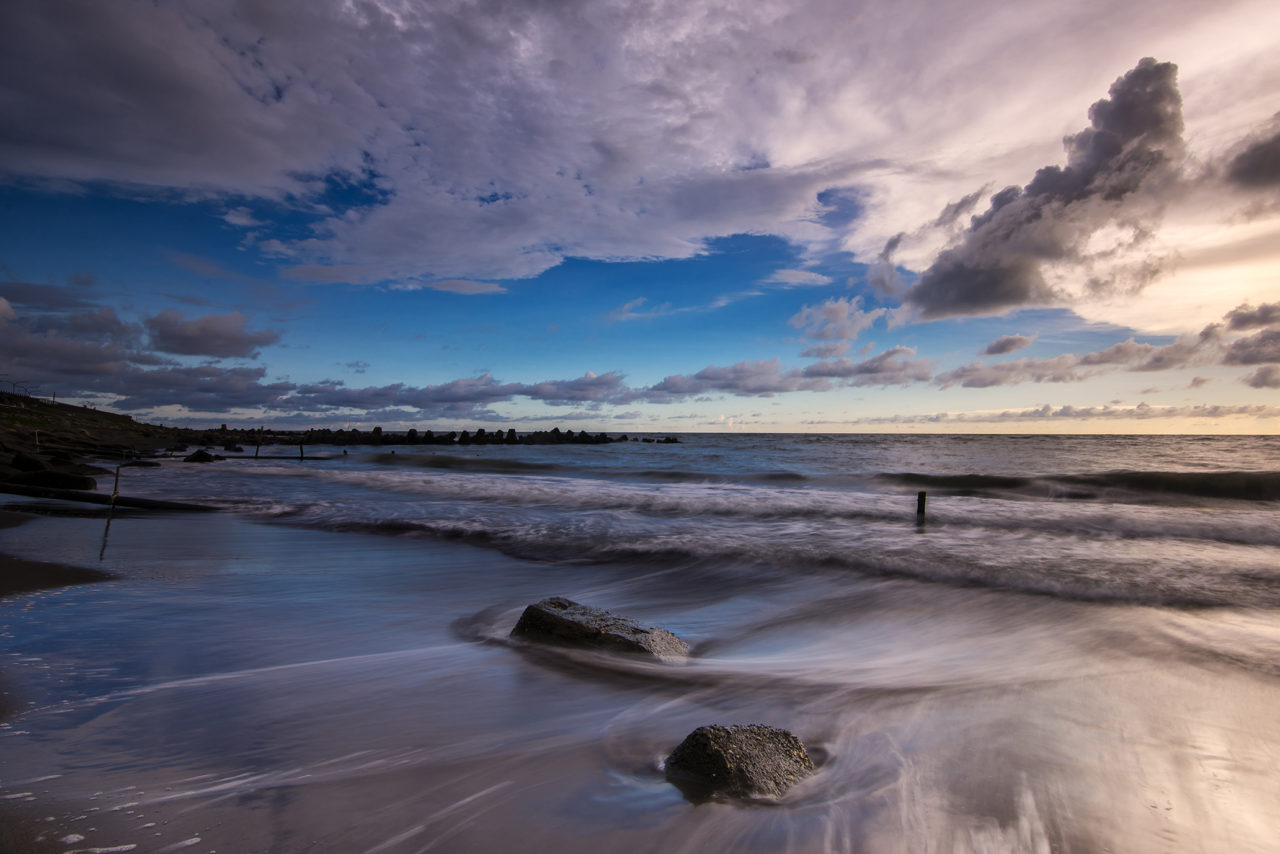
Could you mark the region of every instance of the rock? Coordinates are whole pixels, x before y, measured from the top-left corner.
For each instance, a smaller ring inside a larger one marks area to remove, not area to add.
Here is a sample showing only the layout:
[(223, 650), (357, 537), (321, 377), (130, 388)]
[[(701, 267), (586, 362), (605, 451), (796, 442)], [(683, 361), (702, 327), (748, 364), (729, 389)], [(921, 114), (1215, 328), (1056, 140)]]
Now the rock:
[(45, 470), (49, 467), (43, 460), (20, 452), (13, 454), (11, 466), (15, 470), (23, 472), (32, 472)]
[(761, 724), (727, 726), (713, 725), (700, 727), (688, 735), (665, 761), (666, 777), (691, 800), (704, 800), (716, 794), (738, 797), (764, 796), (779, 797), (793, 785), (814, 772), (815, 766), (801, 740), (788, 731)]
[(201, 449), (183, 458), (185, 462), (193, 462), (202, 463), (213, 462), (218, 458)]
[(552, 597), (527, 607), (511, 633), (512, 637), (566, 646), (602, 649), (619, 652), (649, 655), (663, 660), (682, 659), (688, 656), (689, 647), (683, 640), (661, 628), (642, 626), (635, 621), (594, 607), (582, 605), (562, 597)]
[(52, 489), (81, 490), (96, 490), (96, 479), (87, 476), (48, 470), (29, 471), (12, 474), (6, 479), (8, 483), (26, 486), (40, 487)]
[(232, 453), (243, 453), (244, 448), (234, 443), (229, 442), (223, 445), (223, 450)]

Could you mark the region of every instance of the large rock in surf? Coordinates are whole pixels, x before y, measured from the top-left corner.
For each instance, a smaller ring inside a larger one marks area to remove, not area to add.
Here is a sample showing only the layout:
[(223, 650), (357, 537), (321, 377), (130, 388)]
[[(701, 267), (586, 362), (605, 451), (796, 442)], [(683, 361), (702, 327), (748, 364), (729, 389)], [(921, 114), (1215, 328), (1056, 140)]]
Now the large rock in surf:
[(611, 651), (648, 655), (665, 660), (686, 658), (690, 649), (685, 642), (670, 632), (660, 628), (643, 626), (631, 619), (614, 615), (607, 611), (578, 603), (562, 597), (552, 597), (528, 606), (511, 632), (512, 637), (566, 646), (602, 649)]
[(788, 731), (761, 724), (727, 726), (713, 725), (700, 727), (688, 735), (665, 761), (666, 777), (692, 800), (702, 800), (717, 794), (739, 797), (765, 796), (778, 798), (797, 782), (813, 773), (815, 766), (801, 740)]
[(219, 458), (202, 449), (184, 457), (184, 462), (191, 462), (202, 463), (213, 462)]

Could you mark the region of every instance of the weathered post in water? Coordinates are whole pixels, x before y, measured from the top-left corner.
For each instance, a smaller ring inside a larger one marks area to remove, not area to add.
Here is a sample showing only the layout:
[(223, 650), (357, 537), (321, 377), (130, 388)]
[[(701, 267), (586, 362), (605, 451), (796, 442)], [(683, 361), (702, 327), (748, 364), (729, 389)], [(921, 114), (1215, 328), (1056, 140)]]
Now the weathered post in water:
[(299, 457), (300, 461), (305, 459), (304, 454), (304, 445), (300, 441), (299, 448)]
[(261, 426), (257, 432), (257, 440), (255, 448), (255, 453), (254, 455), (255, 459), (259, 457), (260, 447), (261, 447), (262, 439), (263, 428)]
[(917, 497), (917, 503), (916, 518), (917, 524), (923, 524), (925, 520), (926, 510), (926, 491), (919, 491)]

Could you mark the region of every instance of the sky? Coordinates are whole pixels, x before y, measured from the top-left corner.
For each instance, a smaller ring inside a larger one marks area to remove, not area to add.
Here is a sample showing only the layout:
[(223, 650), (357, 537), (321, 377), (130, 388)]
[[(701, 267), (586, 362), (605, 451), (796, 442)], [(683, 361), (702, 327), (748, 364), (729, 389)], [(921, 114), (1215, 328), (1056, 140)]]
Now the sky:
[(168, 424), (346, 428), (649, 431), (1280, 433), (1280, 5), (1271, 0), (1024, 0), (625, 0), (111, 0), (8, 0), (0, 6), (0, 387)]

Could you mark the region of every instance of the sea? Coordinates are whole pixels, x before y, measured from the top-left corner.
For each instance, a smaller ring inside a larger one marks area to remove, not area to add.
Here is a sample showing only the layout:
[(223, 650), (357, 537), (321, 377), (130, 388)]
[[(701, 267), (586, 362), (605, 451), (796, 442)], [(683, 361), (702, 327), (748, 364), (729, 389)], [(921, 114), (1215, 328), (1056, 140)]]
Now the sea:
[[(121, 467), (119, 494), (213, 505), (219, 513), (116, 510), (0, 496), (0, 506), (35, 512), (30, 522), (0, 531), (0, 552), (108, 571), (117, 579), (0, 599), (0, 819), (11, 851), (102, 852), (662, 852), (898, 852), (902, 854), (1280, 852), (1280, 436), (810, 435), (680, 434), (678, 443), (342, 447), (268, 448), (204, 465), (166, 457), (158, 467)], [(664, 758), (697, 726), (761, 723), (790, 730), (804, 741), (818, 769), (780, 798), (689, 800), (664, 777)], [(508, 637), (526, 605), (558, 595), (677, 633), (693, 650), (684, 663), (542, 646)]]

